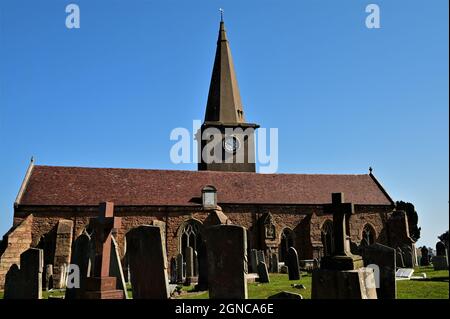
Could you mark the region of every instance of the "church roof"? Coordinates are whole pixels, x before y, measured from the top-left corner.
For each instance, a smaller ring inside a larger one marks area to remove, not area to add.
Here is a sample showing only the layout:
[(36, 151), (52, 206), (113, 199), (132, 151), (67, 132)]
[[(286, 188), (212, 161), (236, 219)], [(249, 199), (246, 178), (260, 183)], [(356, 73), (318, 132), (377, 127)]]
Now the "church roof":
[(217, 187), (218, 204), (323, 204), (331, 202), (331, 193), (343, 191), (347, 202), (364, 205), (393, 205), (392, 200), (372, 174), (354, 175), (276, 174), (267, 174), (236, 172), (198, 171), (97, 168), (68, 167), (33, 165), (27, 175), (16, 202), (17, 205), (93, 206), (105, 201), (112, 201), (119, 206), (135, 206), (198, 205), (203, 186), (210, 185)]

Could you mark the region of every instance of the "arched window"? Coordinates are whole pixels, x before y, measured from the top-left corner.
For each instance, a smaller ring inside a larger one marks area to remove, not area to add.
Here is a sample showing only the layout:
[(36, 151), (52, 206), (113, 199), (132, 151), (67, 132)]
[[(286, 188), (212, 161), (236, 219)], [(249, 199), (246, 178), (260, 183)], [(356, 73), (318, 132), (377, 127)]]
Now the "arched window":
[(281, 235), (281, 240), (279, 250), (279, 260), (282, 262), (286, 261), (288, 250), (289, 248), (294, 246), (294, 235), (292, 230), (288, 228), (284, 228), (284, 229)]
[(323, 224), (321, 232), (321, 238), (323, 246), (323, 252), (324, 256), (329, 256), (333, 254), (334, 246), (333, 225), (332, 221), (328, 220)]
[(366, 224), (363, 229), (362, 234), (361, 246), (366, 246), (371, 245), (375, 243), (376, 234), (374, 229), (370, 224)]
[(181, 231), (179, 241), (180, 239), (180, 253), (184, 256), (187, 247), (192, 247), (196, 252), (201, 245), (202, 237), (202, 224), (195, 220), (188, 220), (184, 225)]

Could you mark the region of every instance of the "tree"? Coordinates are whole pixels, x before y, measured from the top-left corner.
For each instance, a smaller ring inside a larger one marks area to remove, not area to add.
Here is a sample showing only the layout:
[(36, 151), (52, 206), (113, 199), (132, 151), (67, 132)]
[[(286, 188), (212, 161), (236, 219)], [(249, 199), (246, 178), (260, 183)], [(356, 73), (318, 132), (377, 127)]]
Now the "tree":
[(416, 243), (419, 238), (420, 238), (421, 228), (422, 227), (418, 227), (418, 213), (417, 213), (413, 204), (408, 202), (398, 201), (396, 203), (397, 210), (401, 210), (405, 211), (407, 216), (410, 235), (410, 236)]
[(448, 250), (449, 242), (449, 230), (447, 230), (447, 231), (439, 236), (438, 235), (438, 239), (444, 243)]

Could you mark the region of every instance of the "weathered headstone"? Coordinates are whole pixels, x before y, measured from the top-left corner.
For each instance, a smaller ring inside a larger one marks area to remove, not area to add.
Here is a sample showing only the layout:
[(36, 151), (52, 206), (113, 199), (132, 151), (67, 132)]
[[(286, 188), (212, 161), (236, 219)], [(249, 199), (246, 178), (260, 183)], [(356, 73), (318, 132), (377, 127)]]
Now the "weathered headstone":
[(124, 273), (122, 268), (121, 257), (120, 259), (119, 249), (118, 245), (114, 237), (112, 235), (111, 240), (112, 240), (111, 245), (110, 271), (110, 276), (116, 278), (116, 289), (118, 290), (122, 290), (124, 295), (125, 299), (128, 299), (128, 296), (126, 284)]
[(448, 270), (449, 268), (448, 257), (447, 250), (444, 243), (440, 242), (439, 241), (436, 245), (436, 255), (432, 259), (434, 270)]
[(414, 269), (410, 268), (399, 268), (396, 272), (396, 274), (395, 275), (397, 280), (406, 279), (410, 280), (414, 272)]
[(396, 299), (396, 281), (395, 277), (396, 271), (396, 249), (376, 243), (374, 244), (363, 248), (362, 253), (365, 267), (370, 267), (372, 264), (377, 266), (373, 268), (378, 268), (379, 273), (375, 272), (374, 275), (379, 277), (375, 279), (378, 287), (377, 290), (377, 295), (379, 299)]
[(267, 267), (265, 263), (263, 262), (259, 262), (257, 268), (258, 266), (258, 270), (259, 282), (262, 283), (269, 283), (270, 281)]
[(185, 252), (186, 271), (186, 277), (191, 278), (194, 276), (194, 249), (191, 247), (186, 247)]
[(403, 257), (403, 252), (401, 248), (399, 247), (397, 247), (396, 250), (396, 263), (397, 267), (405, 268), (405, 265)]
[(298, 256), (296, 249), (294, 247), (290, 247), (288, 250), (287, 259), (287, 263), (289, 280), (299, 280), (300, 278), (300, 274)]
[(405, 267), (410, 268), (414, 267), (414, 258), (411, 245), (405, 245), (402, 250), (403, 254), (403, 259)]
[(258, 250), (257, 253), (257, 264), (262, 263), (260, 262), (265, 262), (263, 263), (267, 262), (265, 260), (265, 255), (264, 251), (260, 250)]
[(30, 248), (20, 255), (20, 268), (15, 264), (10, 267), (5, 279), (5, 286), (4, 299), (42, 299), (42, 285), (43, 263), (43, 249)]
[(22, 280), (19, 267), (17, 264), (13, 264), (8, 271), (5, 277), (4, 298), (5, 299), (19, 299), (23, 298), (23, 286), (24, 284)]
[(170, 263), (170, 283), (173, 284), (177, 282), (177, 274), (176, 259), (173, 257), (172, 256)]
[(270, 263), (270, 272), (273, 273), (278, 273), (279, 271), (279, 263), (278, 254), (274, 253), (271, 254)]
[(251, 272), (256, 273), (257, 273), (258, 255), (258, 251), (255, 249), (251, 249), (250, 254), (250, 260)]
[(55, 288), (60, 289), (65, 288), (65, 283), (66, 281), (64, 277), (67, 274), (63, 271), (66, 271), (71, 259), (72, 236), (73, 228), (73, 220), (59, 220), (56, 232), (56, 239), (54, 259), (53, 266), (53, 276)]
[(350, 236), (347, 227), (347, 218), (354, 213), (354, 205), (351, 203), (344, 203), (344, 193), (332, 193), (332, 204), (325, 207), (326, 211), (333, 213), (334, 251), (332, 255), (323, 257), (320, 264), (321, 268), (312, 272), (312, 288), (311, 299), (376, 299), (377, 297), (374, 270), (370, 268), (364, 268), (364, 263), (361, 256), (352, 254), (348, 244)]
[(421, 266), (428, 266), (430, 264), (429, 257), (429, 252), (428, 250), (424, 245), (421, 249), (421, 255), (422, 253), (421, 262)]
[(209, 296), (212, 299), (247, 299), (247, 283), (245, 275), (246, 245), (247, 241), (246, 236), (246, 228), (235, 225), (217, 225), (206, 229), (206, 239), (208, 254), (208, 274)]
[(167, 268), (167, 260), (165, 246), (163, 243), (163, 235), (160, 227), (147, 225), (149, 226), (140, 226), (129, 231), (127, 235), (127, 251), (129, 258), (129, 264), (131, 275), (131, 280), (133, 295), (133, 299), (168, 299), (170, 295)]
[(43, 288), (48, 291), (48, 290), (53, 289), (53, 265), (49, 264), (45, 266), (45, 271), (44, 286)]
[(121, 223), (121, 219), (114, 216), (114, 204), (110, 202), (106, 202), (99, 205), (99, 209), (100, 213), (98, 218), (91, 219), (91, 223), (94, 228), (95, 256), (93, 266), (93, 276), (86, 279), (86, 286), (84, 294), (84, 298), (89, 299), (124, 299), (123, 291), (116, 289), (116, 278), (110, 276), (110, 263), (112, 239), (112, 232), (120, 227)]
[(93, 243), (91, 242), (91, 238), (87, 233), (83, 233), (74, 241), (73, 245), (73, 249), (71, 259), (71, 264), (78, 266), (80, 271), (79, 288), (73, 287), (66, 289), (65, 295), (65, 299), (76, 299), (83, 298), (86, 284), (86, 279), (90, 276), (92, 259), (93, 259)]
[(178, 254), (176, 259), (177, 275), (177, 281), (178, 283), (182, 283), (184, 280), (184, 259), (182, 254)]

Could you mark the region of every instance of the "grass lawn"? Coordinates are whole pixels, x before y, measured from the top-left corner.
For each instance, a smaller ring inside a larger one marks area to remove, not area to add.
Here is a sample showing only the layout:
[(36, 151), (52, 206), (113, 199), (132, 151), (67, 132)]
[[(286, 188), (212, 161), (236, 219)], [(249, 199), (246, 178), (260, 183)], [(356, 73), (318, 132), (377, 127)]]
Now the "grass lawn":
[[(449, 271), (434, 271), (432, 267), (419, 267), (415, 269), (415, 275), (422, 273), (427, 273), (427, 279), (423, 280), (413, 280), (397, 281), (397, 299), (449, 299)], [(282, 291), (287, 291), (301, 294), (306, 299), (311, 299), (311, 274), (302, 273), (302, 279), (297, 281), (289, 281), (287, 274), (270, 274), (270, 284), (250, 283), (248, 286), (248, 293), (249, 299), (265, 299), (271, 295), (275, 294)], [(183, 291), (188, 292), (179, 296), (178, 298), (187, 299), (203, 299), (208, 298), (208, 292), (201, 293), (193, 292), (193, 287), (183, 287)], [(297, 289), (290, 286), (293, 284), (303, 284), (307, 289)]]
[[(415, 269), (415, 276), (425, 272), (428, 278), (424, 280), (411, 280), (397, 281), (397, 295), (398, 299), (449, 299), (449, 271), (436, 271), (431, 267), (419, 267)], [(302, 273), (302, 279), (297, 281), (289, 281), (287, 274), (270, 274), (270, 284), (250, 283), (248, 286), (248, 295), (250, 299), (265, 299), (269, 296), (282, 291), (287, 291), (301, 294), (306, 299), (311, 299), (311, 274), (306, 273)], [(193, 286), (186, 286), (182, 288), (183, 292), (177, 299), (208, 299), (208, 292), (197, 292), (193, 291)], [(64, 291), (60, 290), (56, 290), (51, 292), (43, 292), (43, 298), (47, 299), (50, 295), (56, 297), (64, 296)], [(298, 289), (291, 286), (293, 284), (303, 284), (307, 289)], [(127, 287), (130, 298), (132, 295), (131, 288)], [(0, 291), (0, 299), (3, 299), (3, 291)]]

